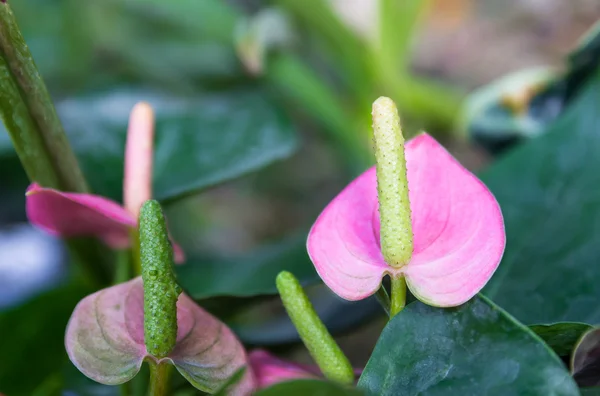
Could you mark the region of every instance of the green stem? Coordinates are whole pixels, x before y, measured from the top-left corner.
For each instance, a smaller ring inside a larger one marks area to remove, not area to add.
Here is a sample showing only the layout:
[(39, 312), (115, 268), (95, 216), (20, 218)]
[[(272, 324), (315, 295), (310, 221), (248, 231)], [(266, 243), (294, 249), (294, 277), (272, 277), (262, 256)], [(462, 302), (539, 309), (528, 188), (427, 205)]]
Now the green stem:
[(90, 285), (94, 287), (103, 287), (109, 284), (111, 280), (111, 275), (107, 264), (112, 260), (112, 253), (96, 239), (88, 237), (80, 237), (78, 238), (68, 238), (66, 242), (70, 255), (75, 263), (82, 269)]
[(269, 82), (289, 100), (303, 109), (316, 119), (323, 123), (325, 131), (338, 143), (346, 161), (351, 167), (355, 167), (357, 172), (363, 170), (373, 162), (368, 149), (368, 137), (361, 128), (361, 124), (353, 120), (354, 114), (345, 107), (343, 102), (336, 93), (327, 84), (323, 84), (322, 79), (298, 57), (288, 54), (279, 54), (271, 59), (266, 77)]
[(382, 284), (380, 288), (379, 288), (375, 294), (375, 296), (387, 315), (389, 316), (390, 314), (390, 298), (388, 292)]
[(129, 396), (133, 393), (131, 391), (132, 385), (131, 387), (131, 382), (127, 382), (125, 383), (120, 385), (120, 396)]
[(390, 315), (390, 319), (392, 318), (404, 308), (406, 303), (406, 282), (404, 276), (395, 277), (391, 276), (391, 298)]
[(140, 239), (139, 230), (136, 228), (132, 228), (129, 233), (131, 244), (131, 264), (134, 277), (135, 276), (139, 276), (142, 272), (142, 268), (140, 250)]
[(149, 362), (150, 372), (149, 396), (163, 396), (167, 394), (169, 382), (169, 378), (171, 370), (171, 365), (167, 363), (159, 363)]
[[(89, 189), (72, 151), (45, 85), (19, 29), (9, 5), (2, 1), (0, 5), (0, 114), (15, 148), (17, 154), (30, 180), (50, 188), (81, 193), (87, 193)], [(107, 249), (94, 240), (81, 238), (66, 241), (70, 252), (86, 274), (91, 284), (105, 285), (110, 282), (107, 259)]]
[[(44, 82), (34, 62), (31, 54), (19, 29), (9, 5), (4, 2), (0, 2), (0, 55), (4, 61), (4, 67), (3, 80), (11, 77), (20, 95), (20, 100), (13, 104), (21, 107), (21, 111), (27, 111), (29, 115), (25, 126), (18, 123), (7, 123), (7, 128), (15, 145), (20, 144), (22, 152), (29, 152), (25, 157), (21, 156), (22, 161), (37, 161), (39, 153), (44, 153), (43, 160), (50, 162), (50, 166), (58, 180), (51, 180), (51, 184), (44, 184), (45, 187), (58, 188), (62, 190), (83, 193), (89, 192), (88, 186), (79, 167), (75, 156), (68, 141)], [(27, 171), (32, 180), (42, 183), (37, 174)], [(37, 169), (42, 165), (23, 164), (26, 168)], [(12, 111), (12, 106), (2, 109), (4, 119), (6, 112)]]
[(131, 268), (130, 264), (131, 256), (131, 251), (127, 249), (116, 251), (117, 257), (116, 263), (115, 274), (113, 284), (117, 284), (125, 282), (131, 278)]

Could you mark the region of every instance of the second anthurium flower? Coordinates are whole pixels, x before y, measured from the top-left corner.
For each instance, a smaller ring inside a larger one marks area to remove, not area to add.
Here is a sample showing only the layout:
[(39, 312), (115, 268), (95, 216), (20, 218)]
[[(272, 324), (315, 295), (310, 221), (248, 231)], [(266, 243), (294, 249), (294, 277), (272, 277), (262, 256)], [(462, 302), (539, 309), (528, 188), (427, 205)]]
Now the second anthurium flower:
[(83, 374), (100, 383), (110, 385), (122, 384), (132, 379), (139, 371), (144, 360), (150, 365), (150, 394), (159, 395), (168, 382), (168, 372), (171, 364), (196, 388), (213, 394), (242, 368), (246, 370), (242, 379), (235, 386), (232, 395), (248, 395), (255, 387), (255, 380), (244, 348), (232, 331), (224, 324), (199, 306), (181, 290), (176, 281), (172, 266), (173, 255), (160, 205), (155, 201), (147, 201), (142, 207), (139, 224), (142, 276), (99, 291), (83, 299), (76, 307), (68, 323), (65, 338), (65, 344), (68, 355), (73, 363)]
[[(26, 211), (30, 222), (51, 234), (63, 237), (96, 236), (113, 249), (122, 249), (131, 246), (131, 232), (137, 227), (137, 219), (141, 205), (146, 200), (152, 197), (153, 142), (154, 138), (154, 113), (148, 104), (143, 102), (136, 105), (131, 112), (128, 129), (126, 146), (123, 191), (124, 206), (104, 197), (91, 194), (70, 193), (40, 186), (33, 182), (26, 191)], [(176, 263), (184, 262), (184, 252), (174, 243)]]
[(367, 170), (342, 191), (323, 211), (310, 231), (307, 246), (309, 254), (321, 278), (339, 296), (348, 300), (360, 300), (376, 293), (385, 275), (390, 275), (392, 282), (392, 312), (394, 300), (394, 285), (405, 283), (416, 298), (430, 305), (444, 307), (457, 306), (467, 301), (483, 288), (498, 266), (505, 248), (505, 231), (500, 207), (492, 194), (485, 185), (466, 169), (429, 135), (421, 134), (405, 143), (401, 132), (398, 114), (394, 103), (389, 98), (379, 98), (373, 105), (374, 136), (377, 165)]

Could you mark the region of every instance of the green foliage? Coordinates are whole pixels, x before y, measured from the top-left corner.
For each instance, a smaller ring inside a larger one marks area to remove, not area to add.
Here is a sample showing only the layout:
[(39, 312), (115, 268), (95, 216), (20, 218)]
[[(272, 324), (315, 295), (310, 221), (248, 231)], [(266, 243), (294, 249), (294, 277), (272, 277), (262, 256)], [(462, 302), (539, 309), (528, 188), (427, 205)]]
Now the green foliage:
[(373, 395), (430, 395), (521, 394), (545, 396), (550, 395), (578, 395), (577, 387), (562, 363), (552, 351), (538, 338), (531, 331), (486, 299), (478, 297), (459, 307), (444, 309), (429, 307), (419, 302), (411, 303), (386, 326), (359, 381), (359, 387)]
[(567, 110), (543, 135), (514, 149), (481, 174), (482, 179), (491, 189), (501, 206), (506, 226), (507, 243), (503, 260), (483, 293), (527, 325), (571, 321), (594, 323), (600, 320), (600, 306), (595, 303), (600, 295), (600, 268), (597, 264), (600, 248), (597, 240), (600, 233), (600, 224), (597, 220), (600, 210), (600, 202), (597, 198), (600, 175), (596, 170), (600, 165), (597, 149), (600, 145), (600, 135), (597, 130), (600, 120), (598, 105), (600, 101), (600, 75), (596, 75)]
[(218, 296), (231, 296), (246, 297), (277, 294), (275, 283), (276, 276), (283, 270), (291, 272), (305, 285), (316, 283), (319, 278), (306, 252), (306, 238), (304, 234), (290, 237), (278, 242), (266, 244), (247, 254), (232, 258), (226, 258), (187, 257), (185, 265), (180, 265), (175, 268), (181, 285), (192, 298), (199, 299)]
[(256, 396), (277, 396), (281, 395), (292, 396), (303, 396), (307, 395), (316, 396), (361, 396), (363, 393), (356, 389), (344, 387), (333, 383), (315, 380), (296, 380), (277, 384), (256, 393)]
[(570, 356), (582, 335), (593, 327), (585, 323), (565, 322), (548, 325), (532, 325), (528, 327), (539, 336), (558, 356), (565, 357)]
[(35, 388), (53, 374), (60, 373), (61, 366), (68, 361), (64, 345), (64, 332), (71, 313), (80, 299), (90, 292), (86, 287), (74, 284), (62, 287), (43, 293), (12, 309), (0, 313), (0, 349), (6, 358), (0, 360), (0, 382), (3, 392), (12, 396), (29, 396)]

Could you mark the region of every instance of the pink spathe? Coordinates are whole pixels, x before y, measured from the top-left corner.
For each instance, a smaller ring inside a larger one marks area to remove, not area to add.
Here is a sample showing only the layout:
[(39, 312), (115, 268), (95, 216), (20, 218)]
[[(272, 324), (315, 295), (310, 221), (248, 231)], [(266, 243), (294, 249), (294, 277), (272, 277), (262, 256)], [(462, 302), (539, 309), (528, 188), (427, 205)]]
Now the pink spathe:
[(266, 388), (277, 383), (298, 379), (316, 379), (321, 377), (319, 370), (315, 368), (289, 362), (272, 355), (266, 351), (258, 349), (249, 353), (249, 362), (255, 377), (256, 384), (259, 389)]
[[(185, 294), (181, 294), (177, 303), (178, 333), (176, 346), (168, 356), (160, 360), (148, 354), (144, 341), (144, 308), (143, 285), (141, 276), (132, 280), (97, 292), (83, 299), (76, 307), (68, 324), (65, 339), (66, 350), (71, 361), (83, 374), (100, 383), (110, 385), (122, 384), (130, 380), (138, 373), (144, 359), (172, 363), (182, 375), (198, 388), (213, 392), (218, 389), (233, 375), (240, 369), (248, 366), (248, 358), (242, 345), (231, 330), (224, 324), (200, 307)], [(232, 394), (237, 395), (247, 395), (256, 387), (251, 368), (247, 368), (245, 375)]]
[[(44, 188), (33, 182), (28, 188), (26, 194), (26, 210), (29, 221), (34, 225), (53, 235), (62, 237), (93, 236), (97, 237), (109, 246), (115, 249), (122, 249), (130, 246), (130, 230), (137, 226), (137, 220), (126, 209), (116, 202), (100, 196), (90, 194), (66, 193), (54, 189)], [(177, 244), (173, 243), (175, 261), (180, 264), (186, 259), (182, 250)]]
[(386, 264), (380, 249), (376, 170), (372, 167), (352, 182), (325, 208), (310, 231), (307, 244), (308, 252), (321, 278), (339, 296), (348, 300), (361, 300), (375, 293), (385, 275), (405, 276), (408, 287), (418, 299), (430, 305), (445, 307), (459, 305), (467, 301), (483, 288), (498, 266), (505, 248), (505, 231), (500, 207), (487, 187), (447, 152), (445, 148), (427, 134), (420, 134), (405, 145), (414, 250), (411, 260), (404, 266), (395, 268)]

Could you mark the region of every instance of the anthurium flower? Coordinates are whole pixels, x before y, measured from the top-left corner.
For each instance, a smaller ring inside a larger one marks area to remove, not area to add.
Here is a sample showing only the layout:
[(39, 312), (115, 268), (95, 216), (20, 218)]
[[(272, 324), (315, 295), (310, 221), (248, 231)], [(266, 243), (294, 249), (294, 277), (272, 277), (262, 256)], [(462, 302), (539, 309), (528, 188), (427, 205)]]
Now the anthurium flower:
[[(95, 236), (114, 249), (122, 249), (131, 245), (130, 231), (136, 227), (141, 204), (152, 197), (152, 171), (154, 128), (154, 115), (149, 105), (145, 103), (138, 103), (131, 112), (128, 130), (125, 158), (124, 195), (124, 206), (109, 199), (97, 195), (63, 192), (32, 183), (26, 191), (26, 212), (31, 223), (53, 235), (64, 237)], [(174, 243), (175, 262), (185, 261), (183, 251)]]
[[(185, 294), (180, 294), (177, 303), (177, 336), (175, 346), (167, 356), (159, 359), (149, 354), (144, 341), (144, 294), (142, 278), (138, 277), (127, 282), (101, 290), (83, 299), (76, 307), (68, 324), (65, 339), (68, 356), (77, 368), (88, 377), (103, 384), (114, 385), (125, 383), (137, 374), (144, 360), (152, 360), (157, 363), (172, 363), (184, 377), (197, 388), (212, 393), (218, 389), (241, 368), (249, 364), (244, 348), (230, 329), (210, 314), (201, 308)], [(245, 395), (250, 393), (255, 386), (251, 368), (247, 367), (244, 377), (236, 386), (235, 395)]]
[(430, 305), (444, 307), (460, 305), (475, 295), (488, 281), (499, 264), (505, 245), (505, 235), (502, 215), (498, 203), (485, 185), (466, 169), (429, 135), (422, 134), (404, 144), (410, 208), (410, 224), (412, 228), (412, 252), (407, 263), (388, 265), (383, 257), (380, 240), (380, 219), (376, 167), (370, 168), (351, 183), (323, 210), (310, 231), (307, 244), (308, 252), (321, 278), (339, 296), (348, 300), (361, 300), (378, 291), (385, 274), (393, 278), (404, 277), (411, 292), (420, 300)]

